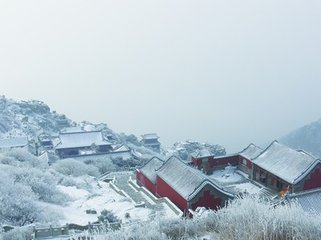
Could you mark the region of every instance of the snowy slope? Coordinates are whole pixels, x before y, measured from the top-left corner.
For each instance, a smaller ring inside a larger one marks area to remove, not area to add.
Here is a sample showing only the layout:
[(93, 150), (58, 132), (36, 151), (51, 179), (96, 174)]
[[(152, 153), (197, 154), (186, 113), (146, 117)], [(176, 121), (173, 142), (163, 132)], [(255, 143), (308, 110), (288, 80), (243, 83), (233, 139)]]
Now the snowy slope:
[(70, 127), (73, 123), (70, 119), (66, 118), (65, 115), (50, 111), (50, 109), (47, 105), (40, 101), (15, 101), (11, 99), (8, 99), (3, 96), (0, 96), (0, 134), (1, 138), (13, 136), (26, 135), (31, 138), (42, 132), (50, 134), (56, 133), (64, 127)]
[(103, 134), (114, 142), (120, 142), (120, 138), (113, 131), (108, 128), (106, 124), (94, 124), (86, 121), (79, 123), (77, 123), (68, 118), (63, 114), (59, 114), (54, 111), (51, 111), (49, 106), (42, 102), (34, 100), (26, 101), (17, 101), (10, 99), (8, 99), (4, 96), (0, 96), (0, 138), (8, 138), (14, 136), (19, 136), (23, 135), (28, 137), (29, 140), (34, 138), (40, 134), (43, 133), (51, 135), (55, 135), (64, 129), (72, 127), (75, 129), (82, 129), (86, 131), (98, 130), (102, 130)]
[(316, 156), (317, 157), (321, 157), (321, 119), (318, 119), (320, 120), (311, 123), (300, 128), (299, 128), (283, 137), (280, 138), (279, 141), (284, 144), (294, 149), (302, 149)]

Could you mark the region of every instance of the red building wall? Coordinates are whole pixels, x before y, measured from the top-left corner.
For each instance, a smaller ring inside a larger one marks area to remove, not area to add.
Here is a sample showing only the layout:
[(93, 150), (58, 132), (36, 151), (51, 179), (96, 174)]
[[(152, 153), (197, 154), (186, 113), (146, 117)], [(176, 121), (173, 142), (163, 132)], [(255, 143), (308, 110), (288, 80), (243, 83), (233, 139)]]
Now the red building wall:
[(239, 159), (240, 161), (239, 155), (234, 155), (236, 156), (231, 156), (216, 158), (209, 159), (209, 166), (212, 168), (216, 167), (220, 167), (225, 166), (229, 164), (234, 165), (234, 166), (239, 164)]
[(183, 211), (187, 210), (188, 208), (187, 200), (176, 192), (173, 188), (166, 183), (163, 179), (158, 176), (157, 177), (156, 183), (157, 187), (157, 192), (156, 194), (161, 197), (168, 197), (177, 207)]
[(252, 162), (250, 160), (246, 160), (246, 165), (249, 172), (252, 168)]
[(143, 186), (147, 189), (152, 193), (155, 195), (156, 193), (156, 185), (151, 182), (144, 174), (139, 171), (136, 171), (136, 181), (138, 185)]
[(311, 189), (320, 188), (321, 186), (321, 173), (320, 168), (315, 168), (309, 175), (304, 182), (303, 190), (307, 190)]
[(193, 165), (198, 167), (199, 169), (201, 167), (202, 161), (203, 160), (199, 159), (192, 157), (192, 159)]
[(197, 207), (204, 207), (217, 210), (222, 204), (222, 200), (219, 196), (215, 196), (210, 190), (206, 190), (202, 192), (202, 194), (196, 199), (194, 199), (192, 205), (191, 203), (191, 207), (194, 211)]

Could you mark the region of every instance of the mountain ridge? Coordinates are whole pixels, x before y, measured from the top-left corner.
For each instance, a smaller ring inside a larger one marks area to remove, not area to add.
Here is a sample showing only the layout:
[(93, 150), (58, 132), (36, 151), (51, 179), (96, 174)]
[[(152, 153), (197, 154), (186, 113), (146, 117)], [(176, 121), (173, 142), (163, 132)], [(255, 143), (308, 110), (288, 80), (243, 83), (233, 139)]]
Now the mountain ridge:
[(301, 149), (306, 151), (319, 158), (321, 157), (321, 119), (318, 119), (318, 120), (298, 128), (282, 137), (279, 138), (279, 141), (284, 144), (292, 148), (297, 149)]

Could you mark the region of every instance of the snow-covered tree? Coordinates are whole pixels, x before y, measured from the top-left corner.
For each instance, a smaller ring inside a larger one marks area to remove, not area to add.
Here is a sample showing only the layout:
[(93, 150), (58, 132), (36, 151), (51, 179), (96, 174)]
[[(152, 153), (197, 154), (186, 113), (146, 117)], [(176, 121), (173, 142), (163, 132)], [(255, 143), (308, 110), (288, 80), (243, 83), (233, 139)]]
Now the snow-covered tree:
[(98, 176), (99, 174), (98, 168), (94, 166), (85, 164), (83, 162), (72, 159), (64, 159), (58, 161), (52, 165), (53, 167), (56, 171), (66, 175), (73, 176), (80, 176), (88, 174), (88, 175), (93, 176)]

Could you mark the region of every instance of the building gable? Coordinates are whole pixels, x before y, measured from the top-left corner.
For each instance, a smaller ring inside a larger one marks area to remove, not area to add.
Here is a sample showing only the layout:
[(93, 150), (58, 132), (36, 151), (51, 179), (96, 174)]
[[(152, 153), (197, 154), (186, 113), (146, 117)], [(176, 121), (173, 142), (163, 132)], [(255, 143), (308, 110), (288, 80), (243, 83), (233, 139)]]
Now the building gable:
[(307, 175), (313, 166), (319, 162), (316, 158), (303, 151), (297, 151), (278, 143), (277, 141), (273, 141), (260, 155), (253, 159), (253, 164), (266, 171), (278, 177), (291, 184), (295, 184), (300, 181), (303, 177)]

